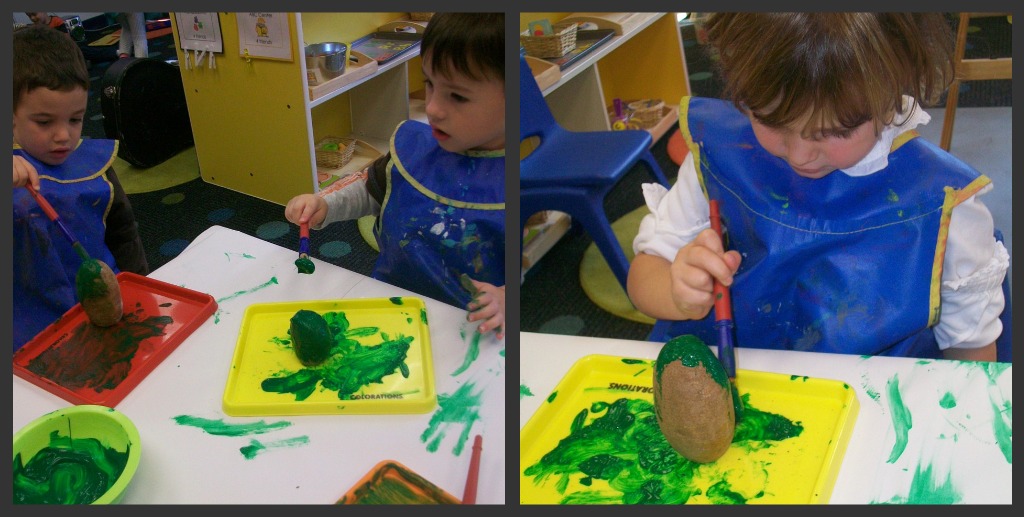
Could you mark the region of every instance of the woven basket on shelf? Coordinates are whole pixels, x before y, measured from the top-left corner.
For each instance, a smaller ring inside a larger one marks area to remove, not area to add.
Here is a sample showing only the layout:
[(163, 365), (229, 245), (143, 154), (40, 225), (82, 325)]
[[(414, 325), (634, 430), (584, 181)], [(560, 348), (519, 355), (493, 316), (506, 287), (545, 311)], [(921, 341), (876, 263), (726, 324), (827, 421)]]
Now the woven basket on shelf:
[(429, 21), (434, 14), (434, 12), (411, 12), (409, 13), (411, 21)]
[(573, 23), (555, 24), (553, 27), (554, 35), (535, 36), (526, 34), (520, 34), (520, 43), (528, 55), (540, 58), (554, 58), (561, 57), (575, 49), (578, 25)]
[(354, 139), (328, 136), (316, 144), (315, 150), (316, 166), (333, 169), (338, 169), (346, 165), (351, 159), (356, 146)]
[(664, 102), (659, 99), (645, 99), (628, 103), (628, 107), (630, 114), (630, 121), (635, 123), (643, 129), (648, 129), (656, 125), (661, 119), (663, 115)]

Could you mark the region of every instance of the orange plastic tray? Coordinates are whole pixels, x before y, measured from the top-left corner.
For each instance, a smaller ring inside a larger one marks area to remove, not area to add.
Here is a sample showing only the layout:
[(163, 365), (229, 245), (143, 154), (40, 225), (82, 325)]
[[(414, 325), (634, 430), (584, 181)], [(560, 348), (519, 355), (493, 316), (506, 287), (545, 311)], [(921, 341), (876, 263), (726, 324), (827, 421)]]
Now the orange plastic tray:
[(409, 469), (397, 461), (385, 460), (379, 463), (338, 500), (336, 504), (459, 504), (460, 500)]
[[(714, 462), (699, 465), (681, 458), (665, 441), (656, 422), (653, 407), (653, 360), (591, 354), (578, 360), (520, 432), (520, 502), (524, 504), (725, 503), (771, 504), (828, 503), (860, 407), (853, 388), (840, 381), (744, 370), (737, 370), (736, 387), (747, 402), (745, 417), (749, 432), (738, 433), (726, 454)], [(803, 427), (798, 435), (774, 440), (776, 425), (786, 419)]]
[(132, 391), (139, 383), (216, 310), (217, 303), (210, 295), (129, 272), (117, 273), (125, 313), (120, 322), (110, 327), (99, 327), (91, 324), (79, 303), (13, 354), (13, 374), (75, 404), (94, 404), (113, 407)]

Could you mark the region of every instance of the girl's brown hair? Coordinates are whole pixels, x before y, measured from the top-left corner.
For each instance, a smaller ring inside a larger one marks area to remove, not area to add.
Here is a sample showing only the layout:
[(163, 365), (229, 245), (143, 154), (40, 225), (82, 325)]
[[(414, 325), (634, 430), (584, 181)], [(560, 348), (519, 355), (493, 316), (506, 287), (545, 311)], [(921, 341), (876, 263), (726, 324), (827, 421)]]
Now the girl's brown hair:
[(805, 132), (838, 126), (851, 129), (873, 119), (877, 131), (904, 111), (902, 96), (908, 95), (925, 104), (936, 103), (952, 81), (954, 68), (953, 33), (943, 13), (714, 13), (706, 21), (707, 34), (725, 83), (725, 94), (738, 108), (750, 110), (760, 122), (771, 127), (785, 127), (810, 114)]

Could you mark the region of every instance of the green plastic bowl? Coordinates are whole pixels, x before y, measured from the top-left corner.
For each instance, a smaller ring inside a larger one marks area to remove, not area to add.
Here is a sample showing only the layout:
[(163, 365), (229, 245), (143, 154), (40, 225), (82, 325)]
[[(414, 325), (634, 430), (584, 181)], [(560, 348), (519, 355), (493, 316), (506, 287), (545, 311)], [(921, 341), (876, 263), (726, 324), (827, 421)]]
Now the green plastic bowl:
[[(97, 405), (77, 405), (48, 413), (31, 422), (16, 432), (13, 437), (13, 456), (15, 469), (28, 464), (36, 454), (52, 445), (66, 447), (68, 443), (79, 444), (85, 439), (94, 438), (100, 446), (121, 454), (128, 453), (127, 462), (107, 491), (94, 500), (90, 504), (115, 504), (120, 502), (139, 465), (141, 450), (141, 442), (137, 428), (124, 414), (108, 407)], [(83, 504), (87, 501), (75, 501), (75, 504)], [(82, 499), (73, 495), (70, 499)], [(85, 448), (78, 451), (85, 452)], [(18, 458), (21, 454), (20, 464)]]

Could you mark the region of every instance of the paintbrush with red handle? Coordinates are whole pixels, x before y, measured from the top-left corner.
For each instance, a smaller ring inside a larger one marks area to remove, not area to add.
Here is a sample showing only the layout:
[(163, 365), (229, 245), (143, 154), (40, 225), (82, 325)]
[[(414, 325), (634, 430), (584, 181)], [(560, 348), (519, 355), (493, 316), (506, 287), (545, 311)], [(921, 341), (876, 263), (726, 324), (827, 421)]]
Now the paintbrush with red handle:
[[(737, 422), (741, 415), (743, 407), (735, 385), (736, 370), (735, 363), (734, 340), (733, 332), (734, 328), (731, 306), (730, 290), (715, 278), (713, 285), (715, 320), (715, 326), (718, 330), (718, 358), (728, 375), (733, 396), (734, 408)], [(723, 247), (725, 246), (718, 203), (717, 200), (711, 199), (709, 203), (710, 213), (710, 225), (722, 241)]]
[(482, 435), (476, 435), (474, 440), (468, 473), (466, 483), (462, 500), (462, 504), (475, 504), (476, 500), (477, 486), (479, 471), (480, 458), (482, 447)]
[(91, 259), (85, 249), (64, 224), (55, 210), (43, 196), (30, 184), (26, 184), (25, 187), (50, 220), (55, 223), (83, 260)]

